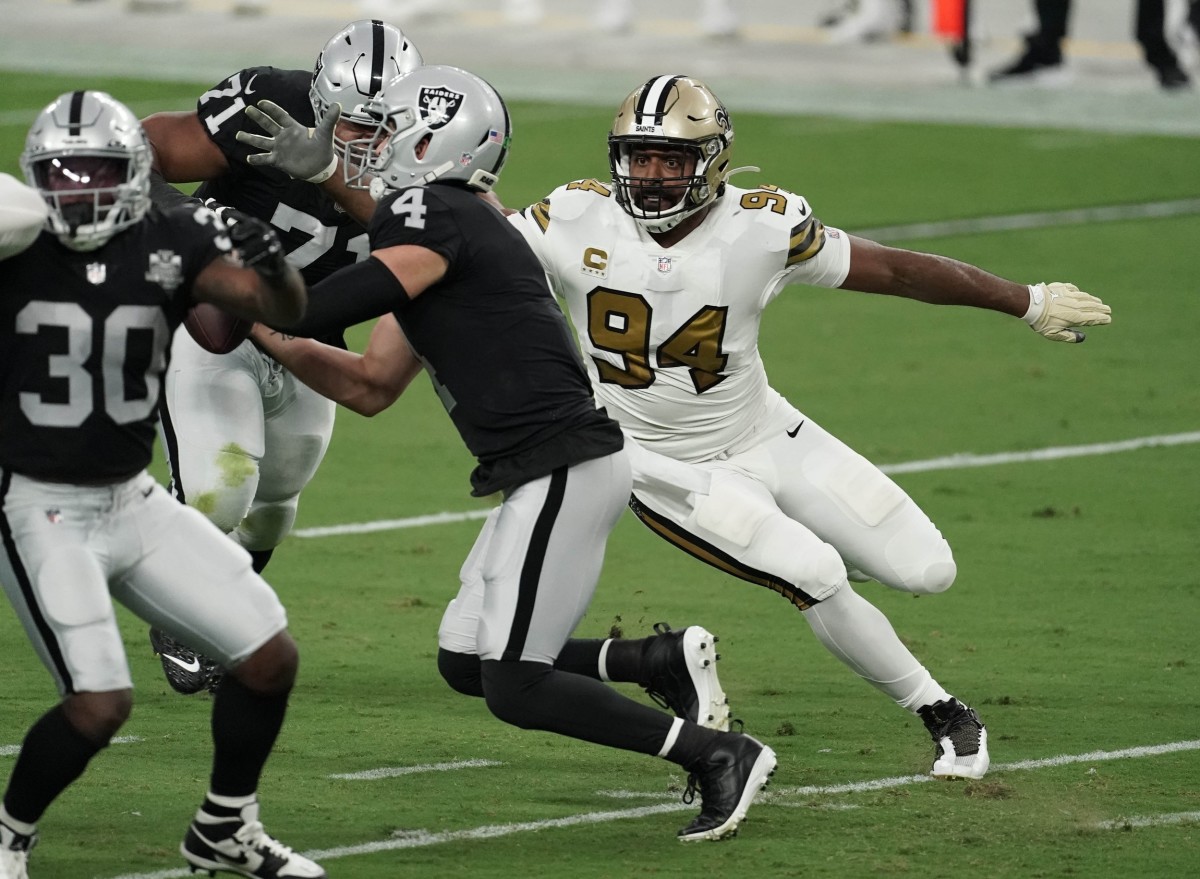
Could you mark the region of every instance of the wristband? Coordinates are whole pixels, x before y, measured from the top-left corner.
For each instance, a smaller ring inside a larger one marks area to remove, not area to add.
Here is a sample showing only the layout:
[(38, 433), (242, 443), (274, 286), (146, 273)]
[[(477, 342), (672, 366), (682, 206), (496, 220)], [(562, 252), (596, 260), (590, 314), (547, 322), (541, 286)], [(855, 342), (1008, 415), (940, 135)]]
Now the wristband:
[(336, 170), (338, 162), (337, 156), (335, 154), (331, 159), (329, 165), (323, 170), (312, 176), (306, 178), (306, 182), (316, 184), (320, 184), (326, 181), (333, 175)]
[(1030, 296), (1030, 305), (1021, 318), (1032, 327), (1044, 313), (1048, 302), (1047, 292), (1043, 284), (1028, 285)]

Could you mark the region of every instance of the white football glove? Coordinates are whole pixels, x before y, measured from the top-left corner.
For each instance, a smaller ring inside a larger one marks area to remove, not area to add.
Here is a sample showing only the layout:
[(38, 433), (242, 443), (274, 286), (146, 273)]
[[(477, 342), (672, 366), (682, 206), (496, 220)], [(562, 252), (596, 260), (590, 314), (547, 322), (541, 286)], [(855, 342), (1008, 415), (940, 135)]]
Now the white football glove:
[(1111, 309), (1098, 298), (1070, 284), (1056, 283), (1029, 285), (1030, 305), (1023, 318), (1035, 331), (1051, 340), (1076, 343), (1084, 341), (1085, 334), (1072, 328), (1107, 324), (1111, 323)]
[(334, 150), (333, 133), (341, 114), (341, 104), (332, 104), (314, 128), (309, 128), (296, 121), (285, 109), (268, 100), (261, 100), (257, 106), (250, 105), (245, 108), (245, 115), (271, 136), (258, 135), (239, 130), (236, 135), (237, 141), (265, 150), (261, 153), (248, 155), (246, 162), (251, 165), (275, 167), (293, 178), (316, 184), (322, 183), (331, 177), (337, 168), (337, 157)]

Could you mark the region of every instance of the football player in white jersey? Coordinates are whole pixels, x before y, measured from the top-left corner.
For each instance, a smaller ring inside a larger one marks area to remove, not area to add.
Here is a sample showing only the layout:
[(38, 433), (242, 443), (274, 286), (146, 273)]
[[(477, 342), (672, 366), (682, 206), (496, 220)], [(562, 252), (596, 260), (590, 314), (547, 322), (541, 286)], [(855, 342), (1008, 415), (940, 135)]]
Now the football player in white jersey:
[(636, 485), (629, 505), (642, 522), (670, 543), (717, 568), (776, 591), (797, 607), (823, 644), (852, 670), (923, 720), (936, 744), (932, 775), (980, 779), (988, 768), (987, 732), (976, 712), (944, 689), (901, 642), (885, 616), (852, 589), (848, 581), (870, 579), (916, 594), (938, 593), (950, 587), (957, 571), (950, 547), (927, 516), (890, 478), (771, 389), (756, 342), (763, 309), (789, 284), (800, 283), (899, 296), (934, 304), (971, 305), (1021, 317), (1048, 339), (1078, 343), (1084, 336), (1075, 327), (1109, 323), (1109, 306), (1069, 284), (1019, 285), (953, 259), (884, 246), (822, 224), (803, 197), (770, 185), (743, 189), (730, 184), (733, 130), (727, 110), (703, 82), (684, 75), (654, 76), (623, 100), (609, 136), (612, 183), (583, 179), (558, 188), (547, 199), (509, 217), (533, 248), (574, 324), (598, 401), (639, 445), (702, 471), (709, 481), (708, 493)]

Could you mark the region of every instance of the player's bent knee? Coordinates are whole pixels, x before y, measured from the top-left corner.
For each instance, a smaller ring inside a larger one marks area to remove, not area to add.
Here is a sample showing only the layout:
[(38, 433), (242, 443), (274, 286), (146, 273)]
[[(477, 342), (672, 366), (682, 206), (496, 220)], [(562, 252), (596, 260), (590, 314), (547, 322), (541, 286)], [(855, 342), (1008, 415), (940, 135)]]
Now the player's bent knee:
[(297, 646), (288, 632), (284, 630), (271, 638), (232, 670), (232, 674), (248, 689), (261, 695), (273, 695), (290, 691), (295, 681), (299, 663), (299, 654)]
[(788, 562), (783, 571), (785, 577), (817, 602), (830, 598), (846, 581), (847, 577), (845, 565), (840, 555), (832, 545), (821, 542), (798, 549), (793, 547), (787, 556)]
[(899, 577), (898, 582), (886, 584), (916, 594), (936, 594), (948, 590), (956, 578), (957, 567), (948, 546), (942, 541), (943, 551), (933, 554), (910, 567), (910, 572)]
[(538, 684), (553, 672), (553, 667), (544, 663), (485, 660), (481, 662), (482, 689), (489, 711), (500, 720), (523, 729), (541, 729), (540, 715), (545, 711), (538, 694)]
[(461, 653), (439, 648), (437, 659), (438, 671), (450, 687), (456, 691), (465, 695), (477, 697), (484, 697), (480, 658), (473, 654)]
[(113, 691), (72, 693), (63, 700), (62, 709), (72, 727), (81, 735), (99, 747), (104, 747), (130, 717), (133, 702), (131, 689)]
[(926, 569), (920, 583), (920, 588), (911, 590), (927, 594), (934, 594), (943, 592), (950, 588), (956, 577), (957, 568), (953, 558), (935, 562)]

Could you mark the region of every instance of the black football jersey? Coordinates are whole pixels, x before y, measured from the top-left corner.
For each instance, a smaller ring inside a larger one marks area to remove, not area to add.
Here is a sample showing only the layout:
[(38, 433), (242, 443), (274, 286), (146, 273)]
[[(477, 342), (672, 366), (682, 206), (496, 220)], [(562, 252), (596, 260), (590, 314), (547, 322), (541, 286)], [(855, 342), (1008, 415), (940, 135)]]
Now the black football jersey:
[(421, 245), (443, 255), (449, 263), (445, 277), (395, 313), (414, 351), (418, 354), (463, 440), (480, 463), (472, 475), (473, 493), (480, 496), (511, 488), (561, 467), (616, 452), (624, 443), (619, 427), (597, 407), (563, 315), (549, 291), (542, 267), (517, 230), (473, 192), (454, 184), (436, 184), (399, 191), (383, 199), (370, 224), (373, 250), (403, 244)]
[(201, 269), (230, 249), (228, 235), (214, 224), (211, 211), (182, 208), (162, 211), (153, 207), (144, 220), (92, 252), (66, 249), (50, 232), (43, 232), (30, 248), (0, 263), (0, 463), (0, 467), (37, 479), (65, 482), (113, 481), (136, 474), (151, 461), (157, 411), (172, 337), (192, 303), (190, 290)]
[(235, 140), (239, 129), (260, 135), (266, 133), (243, 113), (246, 106), (264, 99), (273, 101), (306, 126), (314, 126), (314, 113), (308, 96), (312, 73), (308, 71), (255, 67), (241, 70), (198, 98), (197, 114), (213, 142), (226, 157), (231, 170), (220, 178), (202, 183), (194, 193), (263, 219), (275, 228), (292, 263), (310, 285), (344, 266), (365, 258), (370, 253), (366, 231), (335, 204), (318, 186), (291, 178), (274, 168), (245, 164), (248, 155), (262, 151)]

